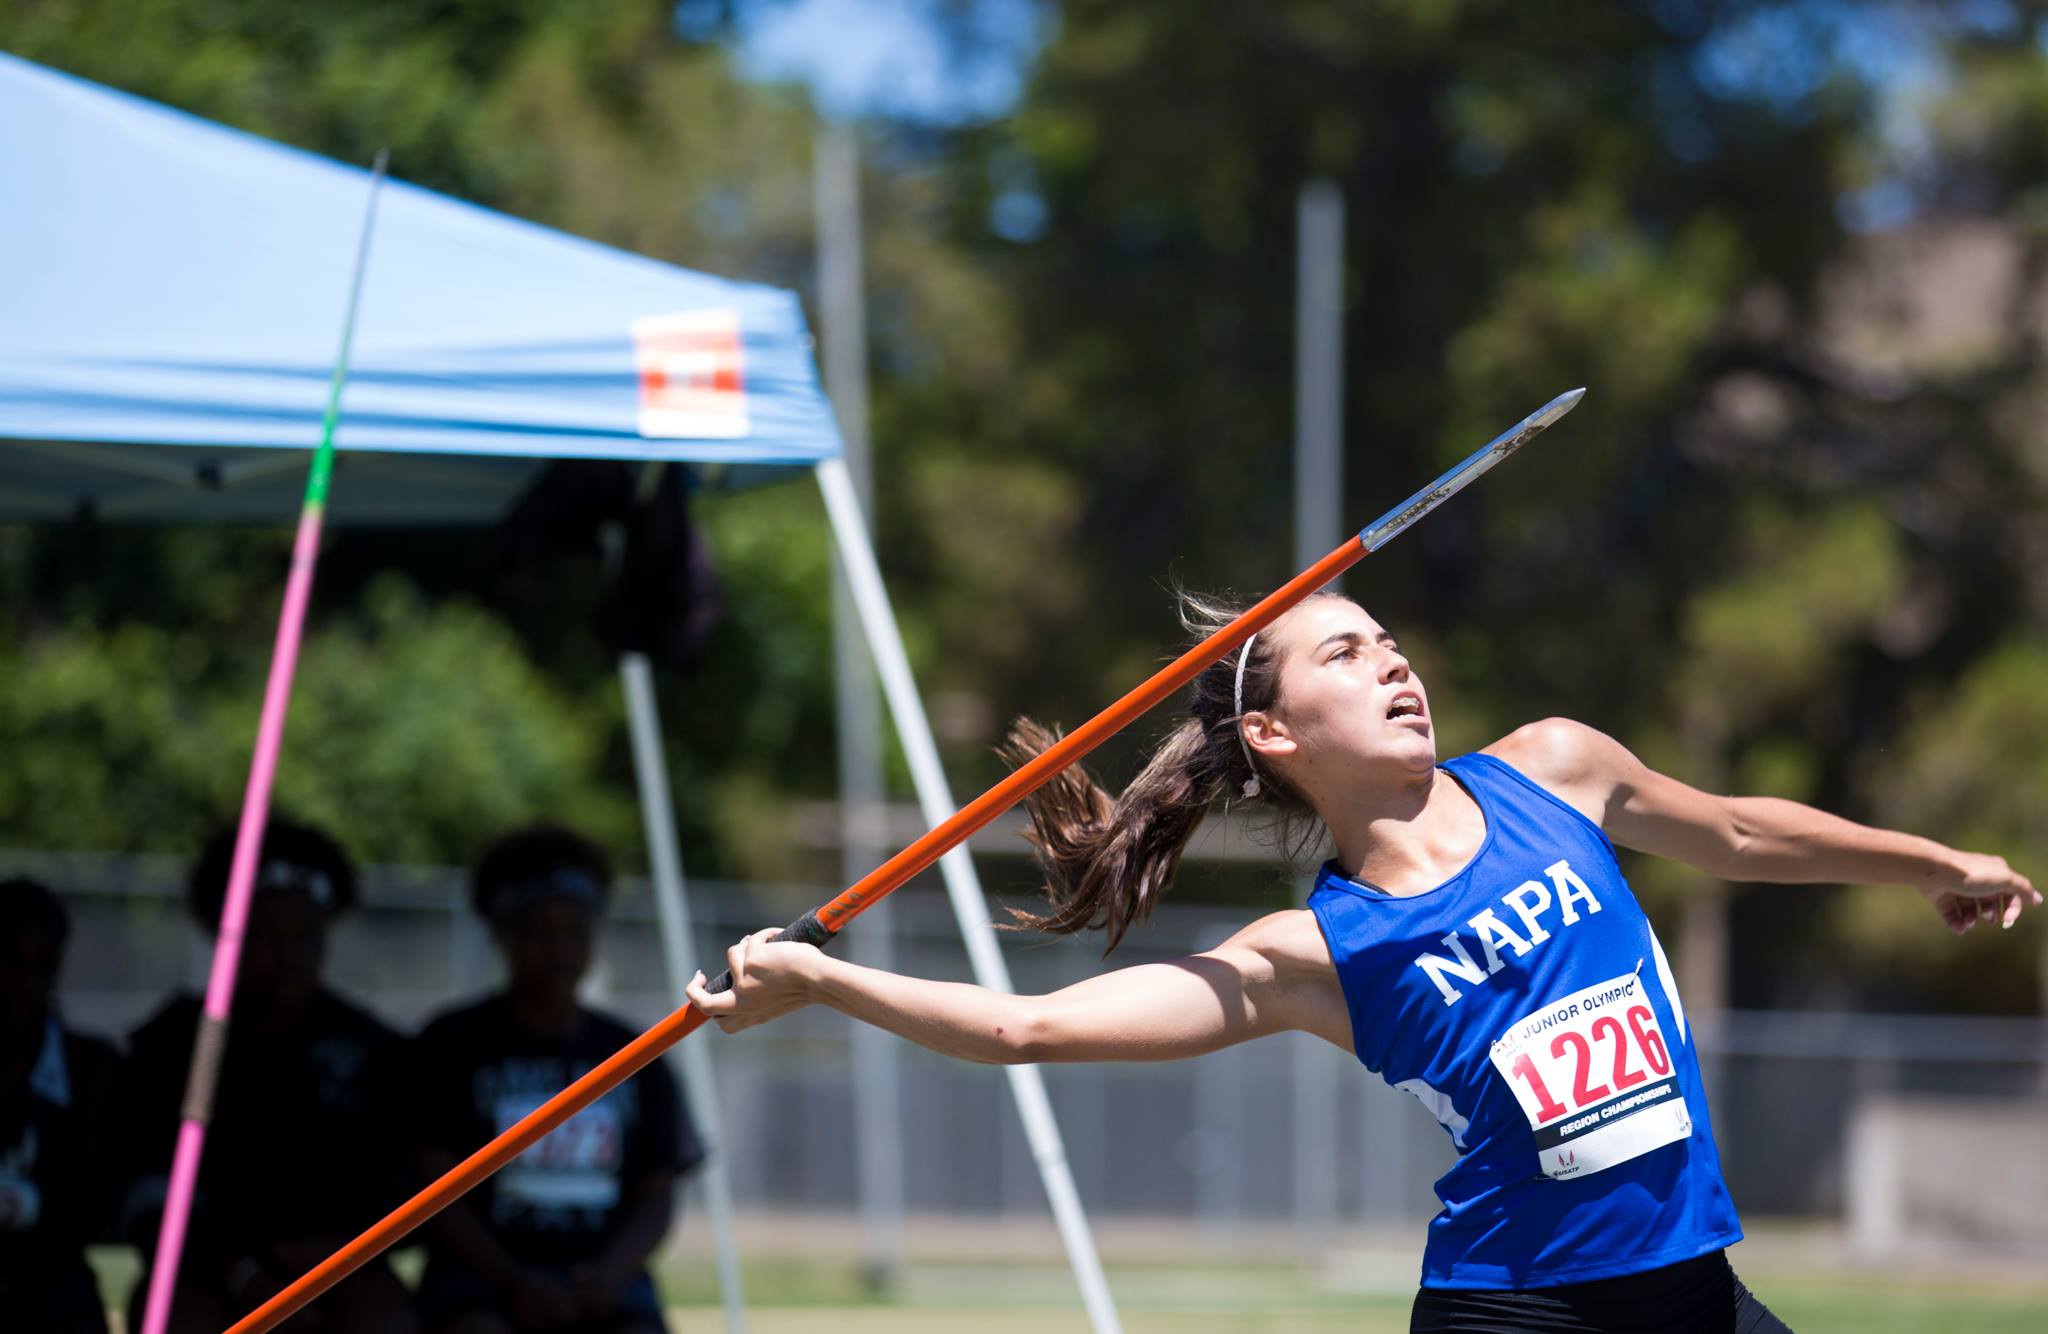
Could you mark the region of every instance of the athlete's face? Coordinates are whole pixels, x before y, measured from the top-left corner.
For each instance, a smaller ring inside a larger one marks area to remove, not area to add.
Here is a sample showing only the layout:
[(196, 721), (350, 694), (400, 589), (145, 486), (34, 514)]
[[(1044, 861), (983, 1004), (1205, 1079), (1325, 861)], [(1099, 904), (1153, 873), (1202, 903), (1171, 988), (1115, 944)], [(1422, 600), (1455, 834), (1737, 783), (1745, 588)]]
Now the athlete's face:
[(1277, 699), (1271, 711), (1246, 715), (1246, 734), (1251, 745), (1314, 805), (1341, 799), (1360, 785), (1428, 774), (1436, 763), (1435, 739), (1426, 692), (1391, 634), (1355, 603), (1341, 598), (1316, 598), (1298, 607), (1269, 631), (1281, 656)]

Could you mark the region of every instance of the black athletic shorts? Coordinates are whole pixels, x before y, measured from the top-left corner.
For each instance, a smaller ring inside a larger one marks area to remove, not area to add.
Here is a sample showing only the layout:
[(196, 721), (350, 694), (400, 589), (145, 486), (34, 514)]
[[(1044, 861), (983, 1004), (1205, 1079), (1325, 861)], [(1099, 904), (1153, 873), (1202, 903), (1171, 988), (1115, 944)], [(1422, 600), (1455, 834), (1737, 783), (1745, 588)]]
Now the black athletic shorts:
[(1721, 1250), (1688, 1261), (1618, 1278), (1527, 1290), (1421, 1289), (1411, 1315), (1410, 1334), (1791, 1334), (1787, 1326), (1764, 1307), (1736, 1276)]

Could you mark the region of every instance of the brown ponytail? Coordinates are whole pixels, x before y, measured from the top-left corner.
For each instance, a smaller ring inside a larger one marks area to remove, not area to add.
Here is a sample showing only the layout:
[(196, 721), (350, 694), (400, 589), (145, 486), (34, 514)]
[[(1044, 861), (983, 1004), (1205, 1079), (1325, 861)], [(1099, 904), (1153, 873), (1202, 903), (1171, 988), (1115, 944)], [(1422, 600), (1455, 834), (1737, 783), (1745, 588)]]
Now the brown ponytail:
[[(1064, 935), (1099, 928), (1107, 933), (1106, 953), (1116, 948), (1131, 924), (1144, 919), (1172, 881), (1185, 848), (1218, 797), (1261, 801), (1278, 812), (1282, 843), (1291, 852), (1313, 839), (1319, 827), (1307, 805), (1268, 769), (1254, 770), (1238, 735), (1242, 713), (1272, 709), (1278, 698), (1279, 659), (1269, 633), (1260, 633), (1245, 660), (1241, 712), (1236, 703), (1237, 652), (1206, 668), (1193, 682), (1190, 707), (1120, 796), (1114, 799), (1080, 764), (1068, 767), (1024, 800), (1032, 823), (1027, 834), (1047, 875), (1046, 893), (1053, 911), (1043, 915), (1011, 908), (1017, 925)], [(1243, 610), (1231, 603), (1180, 593), (1182, 623), (1198, 641), (1227, 624)], [(999, 754), (1015, 768), (1054, 744), (1060, 735), (1026, 718), (1017, 720)], [(1253, 799), (1238, 795), (1255, 774), (1260, 780)]]

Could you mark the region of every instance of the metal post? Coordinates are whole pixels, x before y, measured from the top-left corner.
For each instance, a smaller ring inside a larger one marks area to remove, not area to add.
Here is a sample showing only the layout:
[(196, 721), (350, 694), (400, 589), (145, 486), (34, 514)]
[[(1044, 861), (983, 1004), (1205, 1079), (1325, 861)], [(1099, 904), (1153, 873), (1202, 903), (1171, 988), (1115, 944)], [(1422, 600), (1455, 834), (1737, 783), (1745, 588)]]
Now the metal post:
[(1409, 1096), (1374, 1081), (1361, 1088), (1355, 1122), (1359, 1141), (1367, 1148), (1358, 1155), (1360, 1218), (1370, 1228), (1382, 1228), (1402, 1217), (1406, 1185), (1406, 1164), (1400, 1160), (1400, 1144), (1405, 1118), (1418, 1113)]
[(1204, 1241), (1213, 1249), (1227, 1249), (1230, 1243), (1228, 1231), (1237, 1202), (1234, 1175), (1237, 1157), (1244, 1149), (1229, 1137), (1236, 1118), (1229, 1113), (1239, 1075), (1228, 1058), (1236, 1053), (1225, 1051), (1210, 1054), (1195, 1062), (1190, 1157), (1194, 1173), (1193, 1189), (1196, 1224)]
[[(1699, 1063), (1711, 1116), (1724, 1115), (1731, 1061), (1723, 1045), (1729, 978), (1730, 886), (1721, 881), (1698, 877), (1686, 887), (1675, 968), (1678, 999), (1683, 1004), (1687, 1025), (1680, 1039), (1692, 1043)], [(1718, 1147), (1725, 1168), (1740, 1156), (1741, 1148), (1730, 1135), (1728, 1145)]]
[(1303, 186), (1298, 199), (1296, 437), (1296, 494), (1295, 503), (1296, 567), (1312, 560), (1344, 534), (1341, 449), (1343, 396), (1344, 202), (1340, 191), (1328, 180), (1314, 180)]
[[(1295, 538), (1296, 566), (1306, 551), (1310, 561), (1344, 530), (1342, 514), (1342, 455), (1344, 264), (1344, 201), (1338, 189), (1326, 179), (1305, 184), (1298, 197), (1296, 399)], [(1336, 1214), (1337, 1064), (1321, 1040), (1303, 1035), (1294, 1040), (1292, 1077), (1294, 1209), (1296, 1227), (1302, 1239), (1330, 1238)], [(1301, 885), (1304, 900), (1311, 883)]]
[[(2044, 1011), (2048, 1011), (2048, 935), (2044, 935), (2039, 972), (2040, 996)], [(2038, 1092), (2048, 1096), (2048, 1026), (2042, 1030), (2043, 1048), (2038, 1066)]]
[[(1234, 1047), (1205, 1055), (1196, 1062), (1193, 1135), (1196, 1165), (1195, 1197), (1197, 1224), (1210, 1244), (1226, 1248), (1244, 1223), (1243, 1159), (1245, 1130), (1241, 1091), (1257, 1081), (1248, 1068), (1249, 1048)], [(1215, 949), (1242, 927), (1241, 921), (1225, 920), (1210, 924), (1197, 935), (1202, 950)]]
[(1291, 1040), (1293, 1114), (1293, 1190), (1294, 1222), (1300, 1244), (1328, 1244), (1333, 1235), (1336, 1217), (1338, 1132), (1337, 1128), (1338, 1060), (1341, 1056), (1312, 1034), (1295, 1034)]
[[(864, 513), (872, 508), (857, 142), (849, 129), (830, 125), (816, 134), (814, 166), (823, 375), (844, 442), (846, 468)], [(904, 1212), (900, 1049), (890, 1035), (864, 1024), (852, 1024), (857, 1178), (863, 1226), (864, 1278), (877, 1290), (894, 1286), (902, 1263)], [(880, 864), (885, 854), (881, 725), (873, 670), (843, 575), (834, 574), (832, 607), (843, 883), (854, 884)], [(895, 906), (885, 900), (867, 913), (863, 929), (848, 942), (849, 957), (866, 967), (894, 968)]]
[[(677, 1006), (688, 1002), (684, 989), (695, 971), (690, 964), (696, 941), (687, 900), (650, 664), (643, 653), (627, 652), (620, 662), (638, 788), (670, 990)], [(720, 1107), (716, 1097), (710, 1044), (694, 1043), (680, 1047), (686, 1099), (709, 1152), (702, 1179), (712, 1232), (727, 1331), (742, 1334), (747, 1329), (737, 1244), (734, 1233), (734, 1209)]]
[[(924, 819), (935, 829), (956, 810), (869, 538), (856, 493), (843, 463), (833, 458), (816, 469), (840, 560), (905, 754)], [(1099, 1334), (1118, 1334), (1120, 1326), (1038, 1067), (1014, 1064), (1004, 1069), (1094, 1330)], [(943, 854), (938, 864), (978, 983), (993, 990), (1013, 990), (972, 860), (963, 845)]]

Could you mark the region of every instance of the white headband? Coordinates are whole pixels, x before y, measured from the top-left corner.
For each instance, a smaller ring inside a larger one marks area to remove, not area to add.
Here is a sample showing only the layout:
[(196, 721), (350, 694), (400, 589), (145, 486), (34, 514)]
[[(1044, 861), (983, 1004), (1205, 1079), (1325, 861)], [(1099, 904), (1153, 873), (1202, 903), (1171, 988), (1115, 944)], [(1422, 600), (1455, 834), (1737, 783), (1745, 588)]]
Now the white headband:
[(1243, 732), (1243, 690), (1244, 676), (1249, 656), (1257, 631), (1245, 641), (1236, 667), (1233, 695), (1236, 735), (1251, 775), (1241, 787), (1242, 796), (1249, 799), (1257, 796), (1261, 788), (1261, 781), (1253, 761), (1253, 757)]

